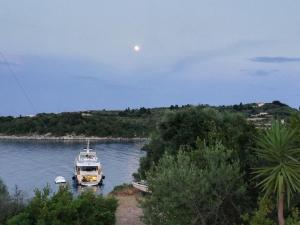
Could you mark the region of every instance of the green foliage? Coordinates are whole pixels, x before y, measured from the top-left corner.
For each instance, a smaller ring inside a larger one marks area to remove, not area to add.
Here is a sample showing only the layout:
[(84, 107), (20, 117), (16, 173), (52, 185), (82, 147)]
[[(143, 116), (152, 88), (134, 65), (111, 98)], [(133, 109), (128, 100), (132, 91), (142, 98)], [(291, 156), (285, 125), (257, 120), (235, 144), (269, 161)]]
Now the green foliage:
[(1, 211), (0, 216), (0, 224), (4, 223), (4, 220), (5, 222), (7, 215), (7, 211), (6, 213), (7, 206), (9, 202), (9, 194), (6, 187), (3, 183), (1, 179), (0, 180), (0, 213)]
[(52, 196), (51, 195), (48, 186), (41, 191), (36, 189), (34, 197), (23, 211), (9, 220), (7, 224), (10, 225), (76, 225), (80, 224), (93, 225), (111, 225), (115, 224), (115, 213), (117, 206), (117, 200), (111, 197), (106, 197), (98, 196), (88, 190), (76, 198), (74, 198), (71, 192), (66, 188), (60, 188), (60, 190)]
[(272, 196), (275, 192), (278, 201), (281, 193), (285, 193), (287, 198), (288, 206), (293, 193), (300, 191), (300, 149), (295, 146), (294, 132), (281, 124), (277, 121), (275, 121), (270, 129), (265, 131), (264, 133), (257, 141), (258, 146), (256, 152), (258, 156), (263, 162), (263, 166), (255, 169), (256, 177), (254, 178), (262, 180), (258, 184), (262, 189), (266, 196)]
[(299, 112), (297, 113), (292, 114), (292, 115), (289, 119), (288, 124), (291, 129), (294, 130), (295, 134), (295, 138), (298, 146), (300, 146), (300, 114)]
[(17, 118), (9, 117), (0, 117), (0, 133), (8, 135), (41, 135), (50, 134), (54, 136), (73, 135), (99, 136), (102, 137), (148, 137), (154, 128), (156, 123), (159, 119), (161, 114), (161, 110), (152, 110), (143, 108), (133, 110), (127, 109), (123, 111), (93, 111), (68, 113), (52, 114), (39, 114), (34, 117), (23, 117), (21, 116)]
[(253, 155), (251, 148), (254, 144), (254, 136), (257, 134), (255, 128), (250, 124), (248, 124), (244, 117), (240, 114), (223, 112), (223, 114), (211, 108), (191, 107), (181, 110), (167, 113), (158, 126), (156, 131), (152, 136), (151, 141), (145, 148), (147, 151), (147, 156), (141, 160), (139, 174), (140, 177), (145, 177), (145, 172), (151, 168), (152, 164), (157, 162), (167, 150), (170, 154), (176, 155), (181, 146), (186, 146), (195, 147), (198, 138), (207, 145), (215, 144), (216, 140), (220, 140), (227, 148), (237, 149), (236, 153), (240, 160), (242, 168), (246, 170), (250, 173), (250, 169), (253, 165), (251, 164)]
[(122, 184), (114, 187), (114, 189), (109, 193), (113, 194), (118, 193), (120, 191), (124, 190), (125, 189), (132, 188), (132, 184), (124, 183)]
[(287, 118), (297, 111), (296, 109), (289, 107), (289, 106), (278, 101), (274, 101), (271, 103), (266, 103), (262, 106), (258, 107), (256, 103), (243, 104), (228, 106), (220, 106), (219, 109), (223, 111), (235, 112), (239, 112), (243, 113), (247, 118), (251, 115), (258, 114), (263, 112), (267, 113), (272, 117), (269, 119), (285, 119)]
[(1, 179), (0, 180), (0, 200), (6, 200), (9, 196), (9, 192), (8, 194), (7, 188)]
[(234, 156), (233, 151), (226, 149), (221, 143), (214, 146), (201, 148), (200, 146), (195, 150), (189, 152), (179, 151), (178, 155), (174, 156), (166, 153), (160, 160), (158, 164), (147, 175), (147, 179), (151, 193), (142, 204), (144, 211), (144, 220), (146, 224), (169, 225), (188, 225), (192, 224), (205, 225), (209, 224), (212, 225), (233, 224), (240, 221), (239, 216), (247, 204), (245, 197), (245, 186), (241, 178), (239, 162)]
[(297, 208), (293, 208), (290, 213), (290, 215), (287, 219), (286, 221), (286, 225), (300, 225), (300, 216), (299, 209)]
[(261, 199), (259, 202), (259, 207), (257, 210), (253, 211), (251, 216), (247, 213), (241, 216), (244, 222), (244, 225), (276, 225), (276, 223), (271, 219), (272, 213), (274, 206), (271, 201), (272, 200), (265, 198), (267, 199)]
[(24, 205), (23, 197), (23, 193), (19, 191), (17, 187), (16, 186), (15, 193), (12, 195), (10, 195), (1, 179), (0, 180), (0, 224), (4, 224), (6, 220), (10, 217), (15, 215), (21, 211), (23, 209)]
[(247, 117), (253, 114), (257, 114), (263, 112), (267, 112), (270, 118), (285, 119), (298, 111), (290, 107), (275, 100), (273, 103), (267, 103), (261, 107), (257, 107), (256, 103), (246, 104), (242, 104), (230, 106), (223, 106), (215, 107), (207, 105), (200, 105), (196, 107), (188, 104), (181, 107), (177, 105), (166, 108), (153, 108), (151, 109), (142, 107), (139, 109), (132, 109), (128, 108), (122, 111), (105, 110), (99, 111), (93, 111), (71, 112), (55, 114), (51, 113), (42, 113), (32, 117), (21, 116), (17, 118), (9, 117), (0, 117), (0, 134), (11, 135), (41, 135), (50, 134), (54, 136), (60, 136), (69, 134), (109, 137), (149, 137), (151, 133), (155, 130), (157, 124), (165, 113), (170, 111), (175, 112), (195, 108), (201, 109), (208, 108), (215, 109), (221, 112), (238, 112)]

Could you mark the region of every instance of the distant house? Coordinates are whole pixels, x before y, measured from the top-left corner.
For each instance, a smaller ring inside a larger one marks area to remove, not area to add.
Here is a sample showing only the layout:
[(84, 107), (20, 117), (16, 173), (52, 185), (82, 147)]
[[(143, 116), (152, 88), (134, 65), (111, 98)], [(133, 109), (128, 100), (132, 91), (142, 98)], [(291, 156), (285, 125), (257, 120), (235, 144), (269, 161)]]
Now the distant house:
[(258, 106), (256, 107), (261, 107), (265, 105), (265, 103), (261, 102), (256, 104)]
[(32, 118), (36, 116), (37, 115), (31, 114), (27, 115), (24, 117), (28, 117)]
[(268, 113), (266, 112), (261, 112), (257, 114), (253, 114), (249, 116), (253, 118), (254, 117), (264, 117), (268, 115)]
[(269, 114), (266, 112), (261, 112), (257, 115), (260, 116), (265, 116)]
[(261, 112), (257, 114), (254, 114), (250, 115), (247, 119), (247, 121), (252, 122), (255, 126), (257, 128), (263, 128), (263, 129), (271, 126), (271, 125), (270, 121), (272, 117), (273, 116), (266, 112)]
[(247, 121), (252, 121), (253, 122), (265, 120), (265, 118), (260, 118), (254, 117), (256, 118), (247, 118)]
[(89, 113), (81, 113), (81, 116), (84, 117), (91, 117), (93, 115)]

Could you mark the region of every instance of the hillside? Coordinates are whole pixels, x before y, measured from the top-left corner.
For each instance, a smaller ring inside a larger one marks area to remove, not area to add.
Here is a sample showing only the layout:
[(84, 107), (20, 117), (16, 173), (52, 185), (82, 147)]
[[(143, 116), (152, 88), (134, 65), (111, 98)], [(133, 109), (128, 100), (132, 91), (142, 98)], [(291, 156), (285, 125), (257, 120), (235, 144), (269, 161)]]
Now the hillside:
[(239, 113), (241, 113), (246, 117), (249, 122), (253, 123), (258, 127), (268, 127), (270, 126), (273, 119), (277, 119), (282, 121), (283, 122), (287, 122), (288, 118), (293, 114), (298, 112), (298, 110), (278, 101), (274, 101), (271, 103), (255, 103), (243, 104), (228, 106), (222, 106), (217, 108), (221, 111), (241, 112)]
[(42, 113), (34, 116), (4, 117), (0, 117), (0, 134), (5, 135), (43, 135), (52, 136), (75, 135), (106, 137), (149, 137), (152, 131), (154, 130), (157, 123), (167, 111), (176, 111), (191, 107), (199, 107), (203, 108), (210, 107), (216, 109), (221, 112), (238, 112), (242, 114), (247, 118), (249, 122), (253, 122), (257, 127), (268, 126), (271, 120), (275, 118), (286, 121), (292, 114), (299, 111), (289, 106), (278, 101), (274, 101), (271, 103), (260, 104), (254, 103), (225, 106), (216, 106), (202, 105), (194, 106), (190, 105), (176, 106), (178, 105), (162, 108), (153, 108), (149, 109), (145, 108), (135, 109), (116, 110), (112, 111), (111, 110), (71, 112), (57, 113), (59, 114), (49, 113)]

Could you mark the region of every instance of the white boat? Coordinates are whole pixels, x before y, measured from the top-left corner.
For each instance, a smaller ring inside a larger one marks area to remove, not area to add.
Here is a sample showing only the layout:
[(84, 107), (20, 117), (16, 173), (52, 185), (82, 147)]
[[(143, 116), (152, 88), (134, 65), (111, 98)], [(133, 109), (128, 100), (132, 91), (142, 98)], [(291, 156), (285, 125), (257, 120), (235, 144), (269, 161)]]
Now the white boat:
[(76, 181), (78, 185), (89, 186), (93, 186), (101, 184), (103, 179), (105, 178), (102, 171), (102, 167), (100, 161), (99, 161), (95, 151), (89, 147), (89, 140), (87, 143), (87, 148), (84, 148), (75, 159), (74, 172), (74, 178)]
[(148, 193), (152, 192), (150, 191), (146, 182), (142, 180), (143, 181), (137, 182), (132, 182), (133, 187), (143, 192), (150, 192)]
[(66, 179), (62, 176), (59, 176), (55, 178), (55, 184), (57, 184), (66, 183)]

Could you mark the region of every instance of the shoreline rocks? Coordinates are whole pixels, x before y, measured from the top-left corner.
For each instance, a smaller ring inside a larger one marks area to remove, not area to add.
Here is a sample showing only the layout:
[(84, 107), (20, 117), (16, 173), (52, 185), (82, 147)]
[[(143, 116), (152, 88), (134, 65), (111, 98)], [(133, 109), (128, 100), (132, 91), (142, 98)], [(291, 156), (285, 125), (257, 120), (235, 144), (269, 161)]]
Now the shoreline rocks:
[(45, 141), (71, 141), (84, 142), (89, 139), (90, 141), (97, 142), (145, 142), (149, 140), (149, 138), (143, 138), (137, 137), (133, 138), (119, 137), (99, 137), (93, 136), (89, 137), (83, 136), (75, 136), (71, 135), (59, 136), (36, 135), (25, 136), (9, 135), (0, 135), (0, 140), (22, 140), (20, 141), (27, 140), (35, 140), (40, 141), (38, 140)]

